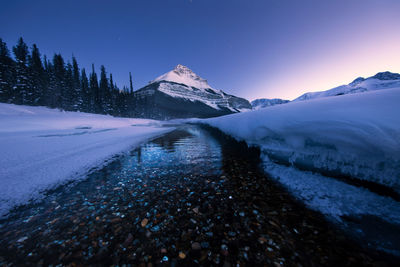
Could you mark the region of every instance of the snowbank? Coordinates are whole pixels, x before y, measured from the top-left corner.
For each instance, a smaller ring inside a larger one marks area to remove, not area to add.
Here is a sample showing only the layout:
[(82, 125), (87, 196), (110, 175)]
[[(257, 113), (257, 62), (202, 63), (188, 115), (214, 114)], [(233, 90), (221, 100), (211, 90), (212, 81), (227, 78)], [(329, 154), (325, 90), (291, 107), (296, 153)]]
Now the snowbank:
[(282, 184), (297, 198), (304, 202), (311, 208), (340, 221), (342, 216), (348, 215), (349, 216), (372, 215), (396, 224), (400, 225), (400, 203), (391, 198), (378, 195), (364, 188), (351, 185), (341, 181), (315, 173), (305, 171), (301, 171), (293, 167), (280, 165), (273, 162), (264, 157), (264, 165), (265, 171)]
[(303, 169), (338, 175), (344, 175), (375, 182), (392, 188), (400, 193), (400, 88), (383, 90), (304, 101), (293, 102), (256, 111), (203, 120), (199, 121), (215, 127), (236, 138), (260, 146), (264, 154), (272, 161), (296, 166)]
[(83, 178), (85, 173), (90, 169), (101, 165), (106, 160), (114, 155), (128, 150), (151, 138), (171, 130), (173, 128), (160, 128), (160, 123), (153, 120), (118, 118), (108, 116), (74, 112), (63, 112), (42, 107), (36, 107), (20, 106), (0, 103), (0, 216), (6, 214), (10, 208), (16, 205), (25, 203), (29, 200), (41, 197), (44, 190), (56, 186), (69, 180)]

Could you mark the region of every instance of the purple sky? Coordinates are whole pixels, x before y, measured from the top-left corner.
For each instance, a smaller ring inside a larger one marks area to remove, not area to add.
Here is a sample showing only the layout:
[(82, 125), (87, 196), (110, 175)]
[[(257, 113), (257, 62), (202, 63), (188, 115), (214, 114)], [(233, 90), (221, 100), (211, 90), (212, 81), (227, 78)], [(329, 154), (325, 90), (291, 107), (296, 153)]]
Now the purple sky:
[(292, 0), (168, 0), (106, 1), (2, 0), (0, 11), (0, 36), (10, 47), (15, 44), (18, 37), (22, 36), (30, 46), (36, 42), (41, 52), (51, 57), (54, 52), (61, 52), (64, 57), (76, 56), (81, 67), (89, 68), (92, 62), (97, 68), (102, 64), (111, 72), (120, 87), (128, 82), (128, 72), (132, 72), (135, 88), (139, 89), (149, 81), (168, 71), (178, 64), (186, 65), (209, 82), (212, 87), (249, 99), (278, 97), (292, 99), (307, 91), (323, 90), (349, 82), (359, 76), (370, 76), (380, 71), (400, 72), (400, 0), (346, 0), (324, 1)]

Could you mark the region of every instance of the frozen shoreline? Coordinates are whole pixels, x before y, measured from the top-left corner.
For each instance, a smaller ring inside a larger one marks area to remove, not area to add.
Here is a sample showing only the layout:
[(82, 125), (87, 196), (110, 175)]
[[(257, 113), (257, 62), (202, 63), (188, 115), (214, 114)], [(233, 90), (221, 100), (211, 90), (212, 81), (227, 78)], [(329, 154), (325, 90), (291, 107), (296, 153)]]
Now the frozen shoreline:
[[(189, 121), (204, 123), (216, 128), (238, 140), (244, 140), (248, 144), (260, 147), (265, 171), (284, 186), (298, 199), (305, 203), (311, 209), (316, 210), (335, 220), (341, 221), (342, 216), (358, 216), (369, 215), (376, 216), (390, 223), (400, 225), (400, 205), (398, 201), (386, 196), (379, 195), (363, 187), (358, 187), (336, 179), (322, 175), (314, 171), (319, 169), (334, 172), (389, 187), (399, 194), (400, 190), (400, 112), (400, 88), (369, 92), (288, 103), (255, 111), (202, 120), (194, 119)], [(295, 167), (300, 165), (304, 171)]]
[(323, 170), (377, 183), (391, 188), (400, 194), (400, 115), (400, 88), (369, 92), (288, 103), (250, 112), (230, 115), (222, 117), (191, 121), (204, 123), (217, 128), (239, 140), (244, 140), (250, 145), (257, 145), (272, 160), (296, 166), (303, 166), (310, 170)]
[(0, 149), (2, 153), (0, 160), (0, 216), (4, 216), (12, 207), (40, 198), (45, 190), (70, 181), (84, 178), (86, 173), (92, 168), (100, 166), (108, 159), (115, 155), (128, 151), (146, 141), (169, 131), (174, 128), (160, 128), (161, 123), (152, 120), (120, 118), (115, 118), (110, 116), (73, 112), (63, 112), (42, 107), (28, 107), (0, 103)]

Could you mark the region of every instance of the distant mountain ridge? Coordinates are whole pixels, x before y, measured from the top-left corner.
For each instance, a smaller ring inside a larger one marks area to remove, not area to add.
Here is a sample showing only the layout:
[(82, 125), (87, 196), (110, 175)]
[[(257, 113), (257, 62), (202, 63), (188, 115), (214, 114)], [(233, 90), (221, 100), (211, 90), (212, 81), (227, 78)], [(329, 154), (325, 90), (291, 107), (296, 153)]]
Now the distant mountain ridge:
[(135, 104), (140, 115), (155, 119), (162, 119), (181, 118), (198, 117), (202, 118), (220, 116), (249, 110), (252, 108), (249, 102), (245, 99), (227, 94), (221, 90), (215, 89), (210, 86), (207, 81), (196, 74), (188, 68), (179, 64), (172, 70), (162, 75), (150, 82), (150, 84), (140, 89), (134, 93), (136, 100)]
[(280, 104), (284, 104), (290, 102), (289, 100), (285, 100), (277, 98), (272, 99), (262, 98), (260, 99), (258, 99), (251, 101), (252, 108), (255, 110), (256, 110), (272, 106)]
[(379, 90), (400, 87), (400, 74), (387, 71), (383, 72), (380, 72), (373, 76), (366, 78), (361, 77), (357, 78), (353, 81), (347, 85), (343, 85), (324, 91), (314, 92), (310, 92), (306, 93), (295, 99), (292, 101), (302, 101), (306, 100), (319, 98), (324, 97), (335, 96), (347, 94), (359, 93), (369, 91)]

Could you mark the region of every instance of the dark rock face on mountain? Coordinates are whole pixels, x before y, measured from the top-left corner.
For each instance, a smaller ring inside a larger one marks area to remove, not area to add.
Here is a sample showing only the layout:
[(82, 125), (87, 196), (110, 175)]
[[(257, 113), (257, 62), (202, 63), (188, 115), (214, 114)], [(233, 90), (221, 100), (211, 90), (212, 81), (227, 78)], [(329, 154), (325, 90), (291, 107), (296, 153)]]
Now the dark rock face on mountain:
[(207, 81), (203, 79), (184, 66), (178, 65), (175, 69), (159, 77), (146, 86), (135, 92), (135, 109), (138, 116), (156, 119), (188, 118), (193, 117), (204, 118), (213, 117), (235, 113), (248, 110), (252, 108), (249, 102), (245, 99), (227, 94), (221, 90), (214, 89), (209, 86)]
[(387, 80), (400, 80), (400, 74), (398, 73), (394, 73), (387, 71), (385, 72), (380, 72), (375, 75), (369, 78), (372, 78), (370, 79)]

